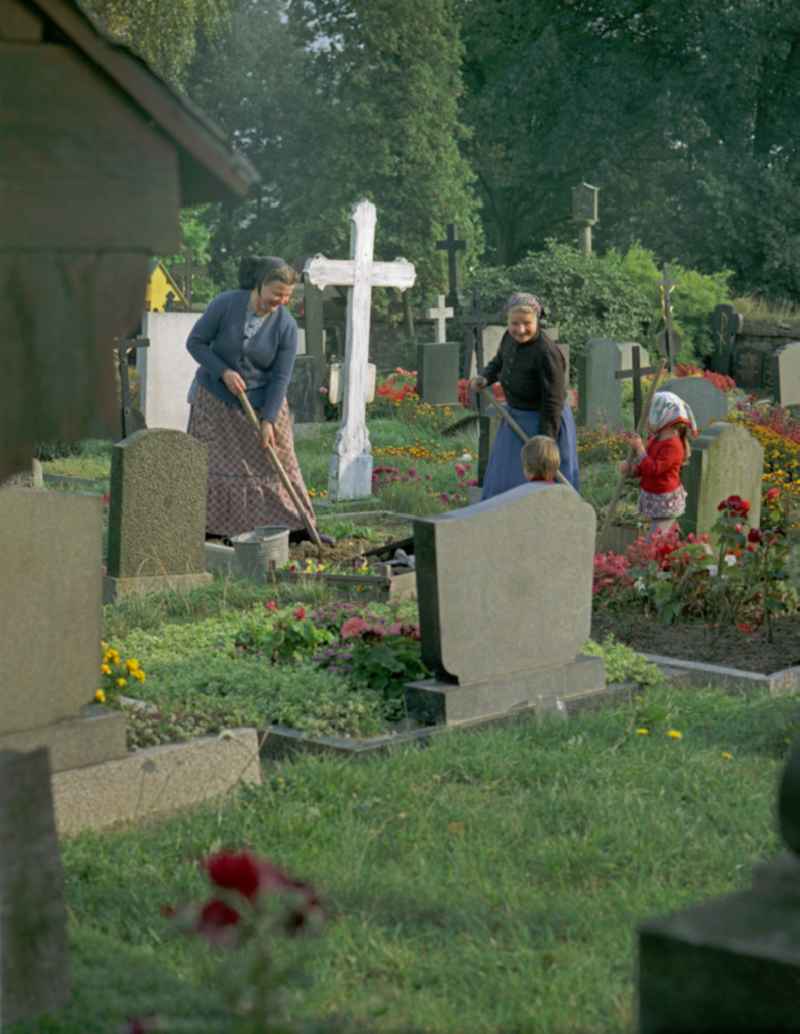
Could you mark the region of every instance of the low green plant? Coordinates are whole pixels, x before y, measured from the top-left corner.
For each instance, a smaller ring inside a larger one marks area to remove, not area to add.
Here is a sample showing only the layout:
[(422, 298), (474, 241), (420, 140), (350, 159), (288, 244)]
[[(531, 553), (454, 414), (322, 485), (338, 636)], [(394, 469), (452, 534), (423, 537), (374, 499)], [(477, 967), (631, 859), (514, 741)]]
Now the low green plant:
[(607, 635), (600, 644), (590, 639), (583, 647), (583, 652), (591, 655), (603, 657), (607, 683), (634, 682), (643, 689), (664, 685), (664, 677), (657, 665), (650, 662), (641, 654), (630, 647), (620, 642), (612, 635)]
[(278, 610), (277, 605), (271, 608), (268, 603), (266, 608), (274, 610), (271, 618), (257, 612), (248, 615), (235, 633), (234, 648), (239, 651), (266, 657), (273, 664), (297, 661), (309, 656), (334, 638), (326, 628), (319, 628), (308, 615), (305, 606), (299, 605), (290, 610)]

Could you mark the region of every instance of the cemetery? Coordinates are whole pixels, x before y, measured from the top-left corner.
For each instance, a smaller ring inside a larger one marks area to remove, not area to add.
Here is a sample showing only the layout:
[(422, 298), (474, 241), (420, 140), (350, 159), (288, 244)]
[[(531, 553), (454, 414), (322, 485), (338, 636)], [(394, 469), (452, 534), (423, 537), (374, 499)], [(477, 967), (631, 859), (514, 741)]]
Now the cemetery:
[[(5, 112), (2, 297), (8, 366), (0, 391), (0, 1032), (10, 1034), (419, 1034), (541, 1032), (561, 1034), (748, 1034), (795, 1031), (800, 941), (796, 888), (800, 851), (800, 339), (790, 257), (784, 271), (764, 242), (754, 258), (704, 252), (686, 222), (679, 237), (659, 236), (648, 181), (623, 191), (602, 162), (532, 199), (515, 169), (493, 186), (492, 163), (518, 146), (481, 113), (515, 99), (484, 54), (521, 52), (470, 6), (435, 0), (406, 20), (390, 4), (242, 2), (141, 9), (99, 0), (6, 0), (0, 7), (1, 79), (15, 103)], [(715, 215), (686, 187), (673, 206), (711, 224)], [(612, 35), (648, 46), (622, 15)], [(512, 487), (491, 488), (501, 463)], [(398, 147), (376, 158), (376, 135)]]

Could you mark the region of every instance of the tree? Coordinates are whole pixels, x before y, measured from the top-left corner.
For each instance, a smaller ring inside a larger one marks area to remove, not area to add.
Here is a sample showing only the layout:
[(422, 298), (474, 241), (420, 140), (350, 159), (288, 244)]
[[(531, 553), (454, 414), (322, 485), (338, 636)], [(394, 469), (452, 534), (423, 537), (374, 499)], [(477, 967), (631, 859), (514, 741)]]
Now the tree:
[(119, 38), (141, 54), (156, 71), (175, 87), (182, 86), (184, 73), (194, 54), (197, 31), (202, 30), (210, 34), (216, 33), (228, 18), (229, 0), (166, 0), (157, 4), (152, 0), (82, 0), (83, 6), (107, 32)]

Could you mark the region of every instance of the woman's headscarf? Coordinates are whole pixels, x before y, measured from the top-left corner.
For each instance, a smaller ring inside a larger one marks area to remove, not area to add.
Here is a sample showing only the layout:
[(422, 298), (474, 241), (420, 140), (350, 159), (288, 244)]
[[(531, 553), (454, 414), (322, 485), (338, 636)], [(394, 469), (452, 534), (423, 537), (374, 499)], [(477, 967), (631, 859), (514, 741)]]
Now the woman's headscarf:
[(651, 433), (656, 433), (674, 424), (684, 424), (689, 427), (693, 436), (697, 435), (698, 431), (695, 419), (691, 409), (687, 403), (674, 393), (667, 391), (658, 391), (653, 397), (648, 417), (648, 426)]
[(537, 317), (542, 315), (543, 311), (543, 306), (537, 297), (532, 294), (523, 292), (515, 292), (510, 296), (505, 305), (505, 313), (507, 314), (513, 310), (518, 308), (531, 309), (536, 312)]

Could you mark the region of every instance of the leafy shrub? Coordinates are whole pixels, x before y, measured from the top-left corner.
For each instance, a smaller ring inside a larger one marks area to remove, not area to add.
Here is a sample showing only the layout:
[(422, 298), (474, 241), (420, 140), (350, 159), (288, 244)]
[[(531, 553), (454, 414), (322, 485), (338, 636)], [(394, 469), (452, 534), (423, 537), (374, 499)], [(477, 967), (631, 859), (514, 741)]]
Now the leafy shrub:
[(304, 606), (297, 606), (290, 610), (278, 611), (272, 620), (256, 613), (248, 615), (236, 633), (234, 641), (234, 648), (241, 652), (264, 656), (273, 664), (297, 661), (312, 654), (324, 644), (331, 641), (334, 635), (326, 629), (318, 627), (308, 615)]
[(603, 657), (607, 683), (613, 683), (634, 681), (643, 689), (664, 684), (664, 677), (658, 667), (632, 648), (620, 642), (612, 635), (608, 635), (600, 644), (590, 640), (583, 646), (582, 653)]

